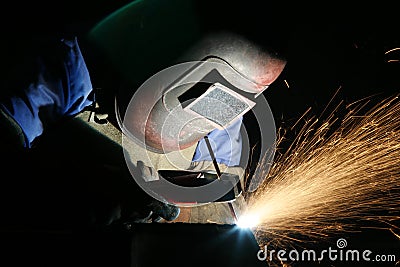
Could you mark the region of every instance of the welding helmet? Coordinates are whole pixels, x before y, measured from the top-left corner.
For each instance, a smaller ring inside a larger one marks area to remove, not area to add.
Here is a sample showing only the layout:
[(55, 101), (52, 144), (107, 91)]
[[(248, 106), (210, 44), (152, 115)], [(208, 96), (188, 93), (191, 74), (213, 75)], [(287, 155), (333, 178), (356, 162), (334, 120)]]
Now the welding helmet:
[[(185, 169), (188, 159), (180, 152), (195, 146), (198, 141), (214, 129), (223, 129), (248, 112), (257, 110), (259, 125), (266, 125), (262, 136), (266, 135), (263, 146), (267, 149), (273, 147), (275, 140), (275, 131), (273, 117), (262, 93), (278, 78), (286, 64), (285, 58), (270, 46), (261, 45), (247, 36), (230, 28), (218, 27), (218, 23), (210, 23), (210, 15), (199, 11), (200, 1), (175, 0), (171, 1), (141, 0), (134, 1), (110, 15), (93, 28), (89, 34), (89, 39), (109, 60), (110, 64), (127, 83), (116, 93), (115, 112), (118, 123), (127, 141), (132, 141), (134, 147), (129, 155), (133, 163), (146, 157), (156, 169), (161, 167), (153, 162), (147, 154), (166, 156), (174, 168)], [(224, 20), (220, 12), (211, 12), (216, 20)], [(252, 191), (259, 185), (259, 181), (252, 186)], [(140, 153), (145, 148), (145, 157)]]

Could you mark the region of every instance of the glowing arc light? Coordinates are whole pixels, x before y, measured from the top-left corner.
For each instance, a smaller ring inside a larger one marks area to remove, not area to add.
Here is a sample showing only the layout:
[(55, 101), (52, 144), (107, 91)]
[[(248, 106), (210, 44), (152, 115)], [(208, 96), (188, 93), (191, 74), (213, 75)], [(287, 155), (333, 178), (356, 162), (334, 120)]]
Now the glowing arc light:
[(239, 219), (237, 223), (237, 226), (241, 228), (253, 228), (259, 225), (260, 221), (260, 217), (254, 214), (243, 214)]

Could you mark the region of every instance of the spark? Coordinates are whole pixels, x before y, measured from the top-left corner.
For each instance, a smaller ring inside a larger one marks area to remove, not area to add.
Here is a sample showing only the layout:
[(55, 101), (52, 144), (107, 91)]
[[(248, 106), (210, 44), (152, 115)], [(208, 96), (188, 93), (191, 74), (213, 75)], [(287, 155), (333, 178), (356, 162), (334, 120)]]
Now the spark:
[(341, 89), (343, 87), (339, 86), (337, 90), (335, 92), (333, 96), (326, 106), (324, 110), (322, 112), (320, 116), (322, 117), (324, 113), (325, 113), (327, 109), (331, 104), (332, 102), (335, 98), (338, 93)]
[(292, 131), (296, 126), (306, 115), (311, 109), (311, 107), (310, 107), (305, 111), (307, 112), (304, 112), (302, 116), (297, 120), (291, 128)]
[(385, 52), (384, 54), (388, 54), (394, 51), (399, 50), (400, 50), (400, 48), (394, 48), (392, 49), (391, 49)]
[(286, 79), (284, 81), (288, 89), (289, 88), (290, 88), (289, 84)]
[(390, 229), (390, 230), (392, 233), (394, 235), (398, 238), (400, 239), (400, 235), (394, 232), (393, 229)]
[[(391, 53), (395, 51), (399, 51), (400, 49), (400, 48), (395, 48), (391, 49), (385, 52), (384, 54), (386, 55)], [(400, 61), (400, 60), (396, 59), (389, 59), (385, 61), (388, 63), (396, 63)]]
[(305, 120), (304, 124), (289, 147), (285, 152), (279, 153), (279, 145), (285, 138), (280, 135), (275, 147), (276, 157), (268, 173), (263, 172), (263, 163), (259, 164), (254, 175), (265, 176), (266, 178), (256, 191), (245, 195), (247, 205), (240, 217), (250, 214), (258, 216), (258, 223), (254, 230), (257, 241), (262, 247), (267, 242), (285, 243), (295, 240), (301, 242), (303, 237), (316, 239), (326, 237), (338, 232), (352, 229), (362, 221), (392, 221), (399, 220), (400, 186), (400, 102), (397, 95), (380, 101), (372, 106), (371, 99), (364, 99), (346, 107), (346, 113), (340, 121), (333, 112), (324, 120), (315, 116)]

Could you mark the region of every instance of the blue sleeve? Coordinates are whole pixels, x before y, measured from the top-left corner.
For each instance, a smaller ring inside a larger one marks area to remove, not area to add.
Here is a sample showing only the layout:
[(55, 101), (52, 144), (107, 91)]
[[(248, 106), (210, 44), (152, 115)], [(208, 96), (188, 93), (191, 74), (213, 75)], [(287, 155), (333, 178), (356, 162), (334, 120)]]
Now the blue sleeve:
[(26, 138), (26, 147), (31, 147), (33, 141), (42, 134), (45, 127), (50, 123), (67, 116), (72, 116), (78, 113), (93, 102), (92, 86), (87, 67), (80, 50), (78, 43), (77, 38), (69, 39), (60, 39), (56, 45), (56, 49), (49, 55), (38, 55), (32, 73), (35, 73), (31, 81), (28, 82), (24, 88), (18, 88), (19, 91), (0, 104), (4, 111), (8, 113), (20, 126)]
[[(214, 153), (217, 162), (224, 164), (228, 166), (239, 166), (241, 158), (242, 146), (242, 140), (240, 130), (242, 123), (242, 117), (236, 121), (223, 130), (216, 129), (212, 131), (207, 135)], [(208, 150), (207, 145), (204, 139), (201, 139), (198, 143), (192, 161), (212, 161), (210, 154)]]

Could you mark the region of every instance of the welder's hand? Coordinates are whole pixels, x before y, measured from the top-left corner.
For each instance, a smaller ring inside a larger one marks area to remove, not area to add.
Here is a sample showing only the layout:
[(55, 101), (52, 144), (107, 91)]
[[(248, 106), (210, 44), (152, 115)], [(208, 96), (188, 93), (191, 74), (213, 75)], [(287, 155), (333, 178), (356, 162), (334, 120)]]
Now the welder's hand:
[(148, 206), (151, 211), (151, 213), (150, 217), (153, 222), (155, 222), (159, 221), (163, 219), (167, 221), (172, 221), (176, 219), (179, 216), (180, 212), (180, 208), (174, 205), (169, 204), (156, 200), (152, 200), (148, 205)]
[[(145, 191), (135, 193), (138, 195), (142, 195), (141, 200), (142, 198), (141, 205), (136, 205), (132, 206), (129, 216), (128, 220), (132, 222), (156, 222), (161, 220), (172, 221), (176, 219), (179, 215), (180, 211), (179, 207), (168, 203), (167, 201), (161, 201), (150, 196)], [(140, 176), (147, 181), (152, 181), (160, 179), (157, 171), (153, 168), (144, 164), (142, 161), (138, 161), (136, 167)]]
[[(104, 227), (102, 226), (120, 225), (125, 223), (156, 222), (162, 220), (171, 221), (177, 218), (180, 212), (179, 207), (162, 202), (154, 198), (148, 194), (139, 186), (134, 182), (128, 169), (115, 166), (108, 165), (101, 168), (98, 166), (95, 170), (97, 175), (93, 175), (89, 194), (90, 204), (89, 225)], [(143, 164), (142, 168), (149, 176), (151, 172), (151, 169)]]
[(160, 201), (156, 199), (152, 199), (146, 203), (142, 203), (143, 205), (138, 209), (132, 210), (128, 217), (124, 219), (125, 222), (136, 223), (145, 223), (158, 222), (162, 220), (171, 221), (175, 220), (179, 216), (180, 212), (180, 208), (177, 206), (165, 203)]

